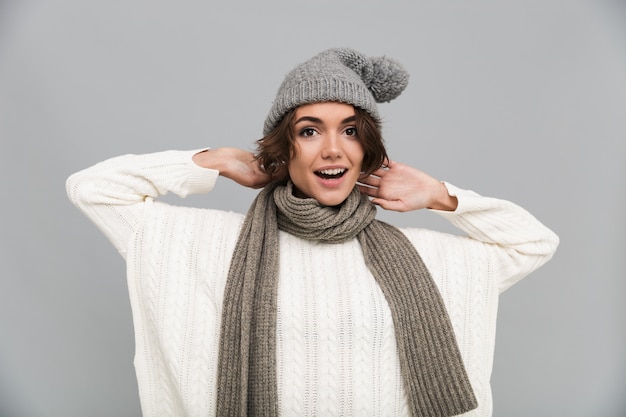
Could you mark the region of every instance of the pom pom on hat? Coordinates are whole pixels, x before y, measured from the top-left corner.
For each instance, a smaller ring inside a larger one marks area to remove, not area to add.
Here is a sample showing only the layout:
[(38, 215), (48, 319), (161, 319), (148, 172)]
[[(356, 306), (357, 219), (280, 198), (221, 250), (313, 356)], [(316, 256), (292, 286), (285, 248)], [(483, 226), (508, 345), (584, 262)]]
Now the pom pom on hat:
[(267, 135), (280, 121), (288, 111), (303, 104), (328, 101), (344, 102), (363, 109), (375, 118), (379, 117), (376, 103), (388, 102), (399, 96), (408, 84), (409, 73), (398, 62), (386, 57), (378, 57), (370, 58), (355, 50), (346, 48), (339, 48), (324, 51), (296, 67), (286, 76), (277, 93), (276, 98), (265, 121), (263, 133)]
[(401, 94), (408, 84), (409, 74), (394, 60), (384, 57), (371, 58), (373, 69), (373, 76), (368, 86), (377, 103), (388, 102), (396, 98)]

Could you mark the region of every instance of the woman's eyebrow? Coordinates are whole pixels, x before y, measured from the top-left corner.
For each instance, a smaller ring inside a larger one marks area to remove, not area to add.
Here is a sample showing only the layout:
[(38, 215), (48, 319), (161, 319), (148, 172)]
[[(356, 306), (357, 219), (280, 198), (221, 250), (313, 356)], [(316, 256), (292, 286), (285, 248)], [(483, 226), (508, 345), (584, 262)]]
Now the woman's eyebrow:
[(296, 120), (295, 124), (297, 124), (301, 122), (306, 121), (314, 123), (321, 124), (323, 123), (321, 119), (315, 117), (309, 116), (304, 116)]
[[(323, 124), (322, 120), (316, 117), (310, 116), (304, 116), (296, 120), (295, 124), (297, 124), (301, 122), (306, 121), (314, 123)], [(356, 115), (352, 115), (342, 120), (341, 123), (342, 124), (350, 123), (356, 121)]]

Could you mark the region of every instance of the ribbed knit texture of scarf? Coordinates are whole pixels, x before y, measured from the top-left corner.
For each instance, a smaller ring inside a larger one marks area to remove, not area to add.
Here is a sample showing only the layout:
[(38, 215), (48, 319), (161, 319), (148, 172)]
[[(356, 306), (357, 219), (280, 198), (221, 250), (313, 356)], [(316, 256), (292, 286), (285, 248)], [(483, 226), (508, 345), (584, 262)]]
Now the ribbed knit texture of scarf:
[(376, 207), (356, 187), (340, 207), (325, 207), (313, 199), (303, 199), (292, 196), (292, 183), (282, 184), (272, 183), (261, 191), (251, 206), (245, 219), (232, 258), (224, 295), (218, 365), (217, 416), (279, 416), (276, 368), (276, 330), (279, 251), (278, 229), (304, 239), (333, 244), (341, 243), (356, 237), (360, 243), (366, 264), (383, 292), (391, 311), (404, 386), (412, 416), (451, 416), (464, 413), (478, 406), (462, 361), (450, 321), (441, 296), (429, 272), (413, 246), (397, 228), (375, 219)]

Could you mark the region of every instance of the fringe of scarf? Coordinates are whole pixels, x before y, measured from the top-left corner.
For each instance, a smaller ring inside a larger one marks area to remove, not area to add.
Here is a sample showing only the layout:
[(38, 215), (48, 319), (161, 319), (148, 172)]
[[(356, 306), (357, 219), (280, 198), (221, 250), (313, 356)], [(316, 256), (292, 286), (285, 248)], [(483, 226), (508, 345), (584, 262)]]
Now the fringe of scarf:
[(449, 317), (437, 287), (419, 255), (403, 233), (391, 225), (375, 220), (376, 208), (356, 188), (340, 207), (324, 207), (313, 199), (301, 199), (293, 196), (291, 183), (283, 184), (273, 183), (263, 189), (252, 204), (244, 221), (232, 258), (224, 295), (218, 365), (217, 416), (277, 416), (279, 412), (276, 370), (276, 328), (279, 254), (278, 229), (305, 239), (334, 244), (357, 238), (362, 248), (366, 264), (382, 290), (392, 314), (403, 381), (412, 416), (442, 417), (462, 414), (478, 406), (460, 355)]

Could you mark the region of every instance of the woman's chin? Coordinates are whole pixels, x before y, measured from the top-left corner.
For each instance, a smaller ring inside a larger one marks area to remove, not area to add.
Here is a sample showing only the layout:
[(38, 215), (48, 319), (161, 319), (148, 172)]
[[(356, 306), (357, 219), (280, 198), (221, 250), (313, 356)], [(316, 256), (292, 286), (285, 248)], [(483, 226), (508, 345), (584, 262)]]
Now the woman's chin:
[(346, 200), (350, 193), (351, 192), (328, 192), (313, 197), (322, 205), (331, 207), (340, 205)]
[(321, 181), (308, 187), (298, 187), (294, 182), (293, 187), (293, 196), (300, 198), (312, 198), (319, 202), (321, 205), (328, 206), (336, 206), (342, 204), (348, 197), (352, 191), (356, 182), (351, 183), (347, 181)]

